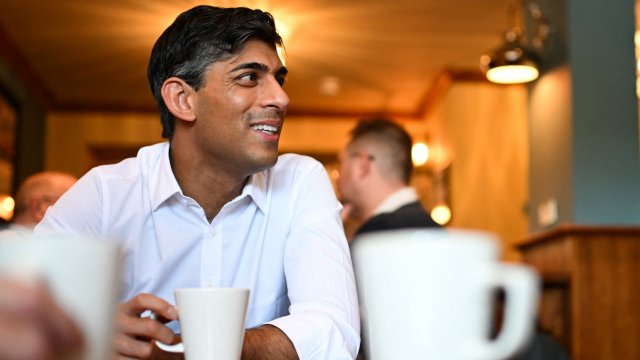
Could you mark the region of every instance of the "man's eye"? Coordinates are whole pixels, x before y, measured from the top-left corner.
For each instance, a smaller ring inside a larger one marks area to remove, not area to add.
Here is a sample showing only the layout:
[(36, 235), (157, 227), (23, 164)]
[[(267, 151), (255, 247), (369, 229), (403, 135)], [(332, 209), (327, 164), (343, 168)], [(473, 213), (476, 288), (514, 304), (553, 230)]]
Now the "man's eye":
[(258, 80), (258, 78), (257, 74), (253, 73), (246, 73), (248, 74), (244, 74), (238, 77), (238, 80), (249, 82), (254, 82)]
[(276, 78), (277, 82), (281, 85), (279, 86), (284, 86), (286, 82), (286, 80), (283, 76), (282, 78)]

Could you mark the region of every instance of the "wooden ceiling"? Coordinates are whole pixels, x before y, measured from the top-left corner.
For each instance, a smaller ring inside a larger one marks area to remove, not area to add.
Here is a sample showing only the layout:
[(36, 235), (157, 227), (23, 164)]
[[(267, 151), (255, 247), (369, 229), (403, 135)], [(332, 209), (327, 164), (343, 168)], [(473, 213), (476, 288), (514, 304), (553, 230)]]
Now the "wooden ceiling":
[(264, 9), (274, 13), (286, 42), (286, 63), (290, 71), (286, 87), (291, 99), (290, 113), (339, 115), (386, 114), (414, 116), (427, 106), (444, 74), (479, 78), (478, 57), (499, 44), (508, 25), (507, 12), (510, 0), (295, 0), (212, 1), (200, 2), (185, 0), (1, 0), (0, 5), (0, 55), (51, 110), (128, 111), (156, 111), (146, 80), (146, 66), (150, 50), (155, 40), (179, 13), (195, 5), (204, 3), (222, 6), (244, 6)]

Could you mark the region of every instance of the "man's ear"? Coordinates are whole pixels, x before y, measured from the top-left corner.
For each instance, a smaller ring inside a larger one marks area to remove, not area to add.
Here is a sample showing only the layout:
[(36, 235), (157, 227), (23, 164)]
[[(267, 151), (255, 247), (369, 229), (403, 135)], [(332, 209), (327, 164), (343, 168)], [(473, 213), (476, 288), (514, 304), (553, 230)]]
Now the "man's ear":
[(190, 98), (195, 92), (192, 87), (181, 79), (176, 77), (171, 77), (164, 81), (161, 90), (161, 95), (169, 111), (177, 118), (186, 121), (194, 121), (196, 117)]
[(29, 209), (30, 215), (32, 219), (36, 223), (40, 222), (44, 216), (45, 213), (51, 204), (43, 198), (39, 196), (37, 197), (32, 197), (29, 202)]
[(357, 174), (359, 178), (363, 178), (368, 176), (372, 172), (372, 168), (373, 164), (369, 154), (363, 151), (358, 153), (356, 161), (357, 170)]

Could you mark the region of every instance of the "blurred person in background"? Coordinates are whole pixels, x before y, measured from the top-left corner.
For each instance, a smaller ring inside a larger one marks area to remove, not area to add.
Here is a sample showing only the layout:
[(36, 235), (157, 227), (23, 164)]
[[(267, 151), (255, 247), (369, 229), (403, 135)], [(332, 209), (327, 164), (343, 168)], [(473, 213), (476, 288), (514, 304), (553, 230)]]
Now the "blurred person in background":
[[(392, 120), (383, 118), (373, 118), (360, 120), (351, 133), (351, 138), (339, 156), (339, 176), (337, 185), (344, 207), (342, 217), (347, 229), (350, 225), (355, 227), (355, 234), (346, 234), (354, 241), (358, 241), (358, 235), (376, 231), (410, 228), (433, 228), (439, 226), (423, 208), (415, 189), (409, 185), (413, 168), (411, 157), (412, 138), (404, 128)], [(357, 359), (366, 359), (367, 355), (362, 344)]]
[(337, 183), (338, 190), (345, 207), (343, 218), (348, 217), (361, 224), (355, 231), (354, 236), (373, 231), (422, 227), (439, 227), (420, 203), (416, 190), (409, 185), (413, 169), (411, 154), (412, 140), (404, 128), (392, 120), (383, 118), (373, 118), (360, 120), (351, 132), (350, 140), (339, 156), (339, 177)]
[[(350, 140), (339, 156), (339, 177), (337, 183), (338, 190), (344, 203), (343, 220), (347, 229), (351, 226), (355, 226), (355, 233), (347, 235), (354, 241), (358, 241), (358, 235), (376, 231), (409, 228), (435, 228), (440, 226), (430, 216), (420, 203), (416, 190), (409, 185), (413, 169), (411, 154), (412, 139), (405, 129), (392, 120), (383, 118), (373, 118), (360, 120), (352, 131)], [(362, 344), (357, 359), (367, 359), (366, 352)]]
[[(357, 241), (357, 235), (375, 231), (410, 228), (435, 228), (440, 227), (430, 216), (420, 203), (415, 189), (409, 186), (413, 166), (411, 158), (412, 139), (403, 127), (390, 119), (373, 118), (361, 120), (351, 132), (351, 138), (340, 156), (340, 175), (337, 183), (339, 192), (345, 205), (345, 212), (343, 216), (350, 216), (362, 224), (356, 229), (353, 241)], [(529, 345), (509, 360), (569, 360), (567, 353), (560, 344), (538, 329)], [(366, 359), (366, 353), (362, 345), (357, 359)]]
[(30, 236), (36, 224), (42, 220), (47, 209), (57, 201), (77, 180), (76, 176), (61, 172), (46, 171), (37, 173), (30, 176), (21, 182), (16, 193), (15, 206), (13, 216), (6, 229), (0, 233), (0, 238), (26, 238)]

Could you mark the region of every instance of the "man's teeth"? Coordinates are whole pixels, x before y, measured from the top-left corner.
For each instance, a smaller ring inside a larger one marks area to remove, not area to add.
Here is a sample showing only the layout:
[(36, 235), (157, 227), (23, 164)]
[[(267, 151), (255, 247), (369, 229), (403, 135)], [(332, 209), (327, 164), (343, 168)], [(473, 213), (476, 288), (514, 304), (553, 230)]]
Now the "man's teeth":
[(277, 132), (278, 130), (278, 128), (274, 126), (266, 125), (255, 125), (250, 127), (253, 128), (251, 129), (258, 131), (262, 131), (269, 134), (273, 134)]

